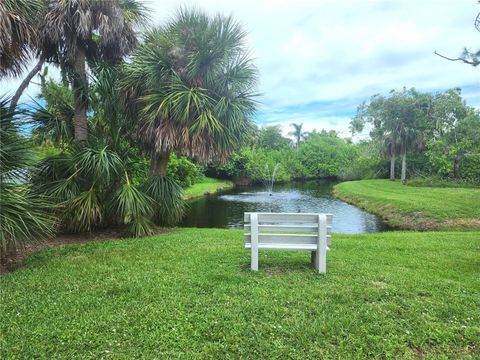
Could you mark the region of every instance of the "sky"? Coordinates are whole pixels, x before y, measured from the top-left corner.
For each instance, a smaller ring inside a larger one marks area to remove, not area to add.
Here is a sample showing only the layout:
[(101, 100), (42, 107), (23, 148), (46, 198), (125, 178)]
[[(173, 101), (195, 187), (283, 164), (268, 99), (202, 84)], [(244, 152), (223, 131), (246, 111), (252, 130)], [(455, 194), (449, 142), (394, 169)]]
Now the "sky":
[[(480, 9), (476, 0), (405, 0), (399, 1), (349, 0), (294, 0), (244, 0), (240, 1), (194, 0), (183, 1), (160, 0), (147, 2), (153, 24), (160, 25), (173, 16), (180, 6), (200, 8), (211, 14), (220, 13), (234, 16), (248, 33), (247, 45), (259, 69), (260, 79), (258, 90), (260, 105), (254, 120), (260, 125), (280, 125), (287, 135), (290, 123), (303, 123), (305, 130), (336, 130), (342, 138), (350, 136), (348, 125), (359, 104), (377, 93), (385, 94), (392, 89), (414, 87), (421, 91), (442, 91), (454, 87), (460, 87), (468, 105), (480, 108), (480, 69), (458, 62), (447, 61), (435, 55), (434, 50), (451, 57), (457, 57), (464, 48), (480, 49), (480, 33), (474, 28), (474, 20)], [(15, 79), (0, 80), (0, 93), (13, 93), (21, 80)], [(38, 86), (31, 85), (22, 101), (38, 93)]]

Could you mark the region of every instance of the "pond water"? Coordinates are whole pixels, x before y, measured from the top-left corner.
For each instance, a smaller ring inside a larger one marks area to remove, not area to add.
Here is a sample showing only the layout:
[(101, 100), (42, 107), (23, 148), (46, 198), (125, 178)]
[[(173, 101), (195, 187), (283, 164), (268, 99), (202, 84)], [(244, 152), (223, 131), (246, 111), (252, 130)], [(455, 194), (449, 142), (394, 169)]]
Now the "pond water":
[(388, 226), (376, 216), (337, 199), (332, 196), (332, 189), (335, 182), (329, 181), (310, 181), (312, 182), (280, 184), (275, 185), (272, 195), (265, 191), (265, 187), (240, 187), (217, 194), (207, 196), (192, 200), (189, 204), (189, 208), (180, 226), (191, 227), (243, 228), (243, 212), (292, 212), (297, 213), (304, 212), (333, 213), (333, 233), (373, 233), (388, 230)]

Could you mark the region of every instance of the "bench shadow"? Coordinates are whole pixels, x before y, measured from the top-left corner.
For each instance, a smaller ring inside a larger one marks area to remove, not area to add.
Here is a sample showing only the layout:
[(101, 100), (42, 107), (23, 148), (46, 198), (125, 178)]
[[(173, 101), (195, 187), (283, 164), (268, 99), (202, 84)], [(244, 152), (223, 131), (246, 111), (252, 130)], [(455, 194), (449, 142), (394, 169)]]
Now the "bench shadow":
[[(272, 277), (286, 275), (293, 273), (300, 273), (309, 274), (316, 273), (316, 271), (310, 262), (310, 258), (300, 259), (287, 259), (283, 258), (281, 259), (270, 259), (259, 262), (259, 273), (265, 273), (268, 277)], [(248, 260), (240, 265), (240, 269), (242, 273), (251, 273), (250, 261)]]

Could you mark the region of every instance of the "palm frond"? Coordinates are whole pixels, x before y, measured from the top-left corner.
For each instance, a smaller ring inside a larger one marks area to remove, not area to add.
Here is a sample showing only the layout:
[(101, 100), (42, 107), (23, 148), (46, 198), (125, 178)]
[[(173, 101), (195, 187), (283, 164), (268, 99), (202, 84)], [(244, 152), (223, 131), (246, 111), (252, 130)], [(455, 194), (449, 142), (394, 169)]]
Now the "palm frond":
[(251, 132), (253, 126), (252, 117), (257, 107), (255, 88), (257, 83), (258, 73), (245, 47), (244, 41), (245, 33), (233, 18), (220, 15), (212, 17), (196, 9), (181, 8), (175, 17), (165, 27), (152, 29), (145, 36), (144, 44), (134, 53), (133, 61), (124, 67), (123, 92), (129, 96), (130, 109), (135, 109), (129, 116), (134, 116), (138, 122), (139, 137), (148, 153), (159, 153), (173, 151), (190, 156), (202, 161), (207, 161), (214, 157), (224, 158), (232, 151), (238, 148)]
[(144, 185), (146, 194), (154, 200), (154, 216), (153, 218), (156, 224), (161, 225), (172, 225), (180, 221), (184, 214), (186, 206), (185, 202), (183, 199), (183, 189), (175, 180), (167, 176), (166, 177), (158, 176), (151, 176)]
[(127, 173), (124, 176), (124, 181), (122, 185), (118, 190), (113, 200), (112, 207), (115, 214), (120, 217), (122, 223), (129, 226), (130, 232), (136, 236), (143, 236), (151, 234), (154, 226), (151, 220), (154, 207), (154, 200), (144, 193), (131, 182)]
[(3, 261), (8, 254), (15, 253), (18, 249), (22, 249), (26, 243), (31, 243), (53, 235), (53, 220), (50, 214), (50, 206), (49, 199), (41, 195), (30, 183), (30, 174), (36, 165), (34, 152), (29, 141), (18, 133), (15, 122), (24, 115), (24, 111), (8, 112), (8, 99), (0, 97), (0, 223), (0, 257)]

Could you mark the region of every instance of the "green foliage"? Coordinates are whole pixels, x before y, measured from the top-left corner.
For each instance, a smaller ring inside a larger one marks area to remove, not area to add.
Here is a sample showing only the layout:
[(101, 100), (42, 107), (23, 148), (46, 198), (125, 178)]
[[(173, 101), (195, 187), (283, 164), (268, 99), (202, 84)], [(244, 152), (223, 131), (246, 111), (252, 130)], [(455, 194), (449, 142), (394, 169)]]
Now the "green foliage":
[(7, 111), (8, 103), (7, 99), (0, 99), (0, 224), (0, 260), (6, 260), (7, 256), (12, 255), (18, 250), (22, 250), (25, 245), (52, 235), (53, 231), (53, 222), (49, 213), (51, 204), (48, 200), (37, 192), (30, 184), (30, 173), (36, 165), (32, 143), (20, 135), (14, 123), (14, 119), (23, 118), (25, 114), (21, 112), (10, 113)]
[(463, 159), (460, 166), (460, 171), (462, 178), (467, 180), (472, 181), (480, 182), (480, 147), (474, 152), (472, 152), (466, 155)]
[(156, 224), (170, 226), (180, 221), (185, 211), (184, 192), (181, 186), (173, 179), (168, 176), (163, 176), (153, 175), (148, 178), (144, 188), (145, 193), (154, 201), (153, 214), (153, 219)]
[[(364, 103), (360, 105), (350, 125), (352, 132), (358, 132), (362, 131), (366, 123), (370, 123), (372, 141), (382, 145), (384, 156), (394, 162), (399, 154), (402, 158), (402, 180), (405, 180), (407, 158), (411, 169), (410, 174), (437, 175), (457, 178), (476, 175), (464, 162), (467, 156), (476, 156), (480, 147), (480, 115), (478, 111), (468, 107), (462, 97), (459, 89), (451, 89), (441, 93), (421, 93), (413, 89), (407, 90), (401, 91), (391, 91), (388, 96), (377, 95), (373, 96), (368, 104)], [(390, 179), (394, 178), (394, 172), (390, 172)], [(465, 174), (460, 173), (461, 168), (465, 169)], [(392, 170), (397, 169), (394, 165)]]
[(130, 233), (136, 236), (143, 236), (152, 233), (153, 225), (151, 219), (154, 207), (154, 200), (144, 193), (130, 181), (127, 173), (125, 171), (125, 180), (120, 188), (118, 189), (112, 202), (113, 211), (121, 217), (124, 224), (128, 224), (130, 228)]
[[(394, 163), (396, 155), (400, 155), (402, 159), (401, 180), (405, 183), (407, 172), (407, 154), (412, 154), (422, 147), (427, 126), (428, 112), (430, 108), (429, 103), (429, 97), (416, 91), (414, 88), (408, 90), (404, 88), (400, 91), (392, 90), (387, 97), (379, 94), (373, 96), (368, 104), (364, 103), (359, 106), (356, 115), (350, 125), (352, 132), (363, 130), (366, 123), (369, 123), (372, 127), (370, 135), (374, 141), (383, 144), (383, 151), (386, 157)], [(394, 172), (395, 166), (390, 169), (390, 180), (395, 178)]]
[(287, 181), (292, 179), (292, 176), (288, 168), (283, 165), (284, 155), (288, 154), (290, 150), (271, 150), (263, 148), (255, 148), (243, 147), (240, 151), (236, 152), (220, 169), (226, 172), (226, 174), (234, 178), (248, 178), (255, 182), (261, 182), (269, 176), (267, 169), (273, 170), (277, 164), (281, 164), (278, 170), (276, 178), (277, 181)]
[(291, 141), (288, 139), (282, 136), (282, 132), (280, 126), (267, 126), (261, 128), (257, 136), (256, 141), (258, 147), (270, 150), (277, 150), (288, 149), (291, 145)]
[(136, 174), (135, 159), (122, 158), (107, 146), (99, 147), (91, 144), (83, 147), (72, 147), (69, 151), (53, 157), (46, 158), (42, 163), (41, 169), (36, 175), (34, 179), (38, 189), (56, 203), (56, 214), (64, 230), (76, 232), (92, 231), (99, 228), (118, 224), (125, 225), (131, 234), (138, 236), (149, 235), (153, 230), (155, 225), (172, 225), (181, 219), (184, 210), (183, 191), (179, 184), (173, 179), (153, 176), (146, 178), (141, 178), (136, 182), (131, 180)]
[(354, 145), (350, 144), (347, 145), (347, 158), (350, 159), (350, 163), (344, 164), (340, 169), (337, 177), (343, 180), (366, 179), (370, 179), (387, 176), (385, 171), (386, 167), (383, 159), (381, 150), (378, 142), (372, 141), (364, 141)]
[[(315, 132), (310, 135), (295, 149), (287, 145), (273, 150), (271, 144), (260, 147), (245, 147), (231, 156), (229, 160), (220, 169), (233, 178), (248, 178), (255, 182), (261, 182), (267, 177), (266, 168), (273, 169), (276, 164), (280, 164), (276, 177), (277, 181), (288, 181), (296, 179), (305, 179), (330, 177), (344, 179), (349, 179), (367, 177), (375, 177), (377, 173), (376, 169), (381, 159), (379, 154), (374, 147), (366, 144), (354, 144), (325, 132), (319, 133)], [(274, 133), (270, 129), (268, 133)]]
[(480, 279), (478, 272), (479, 232), (389, 232), (375, 234), (349, 235), (335, 234), (327, 258), (327, 275), (319, 277), (310, 266), (310, 254), (299, 251), (260, 251), (260, 272), (252, 273), (249, 269), (250, 254), (242, 246), (243, 232), (239, 230), (190, 228), (149, 238), (95, 242), (46, 249), (30, 257), (24, 269), (0, 277), (2, 296), (0, 318), (1, 345), (0, 357), (4, 359), (72, 358), (97, 358), (274, 359), (414, 359), (420, 356), (430, 359), (477, 359), (480, 355)]
[(57, 147), (63, 147), (73, 141), (73, 125), (72, 120), (74, 113), (74, 104), (72, 92), (67, 86), (50, 79), (46, 81), (42, 79), (41, 93), (38, 97), (40, 101), (45, 102), (46, 105), (43, 107), (38, 103), (33, 114), (33, 119), (37, 125), (33, 131), (33, 138), (35, 142), (42, 144), (49, 143)]
[(469, 109), (460, 99), (454, 104), (459, 108), (463, 108), (463, 116), (449, 121), (440, 127), (439, 135), (430, 140), (427, 145), (428, 149), (426, 153), (431, 165), (432, 171), (436, 174), (443, 176), (452, 176), (456, 178), (461, 177), (465, 179), (480, 179), (480, 171), (477, 166), (480, 155), (480, 112), (477, 110)]
[(298, 159), (308, 171), (305, 177), (312, 178), (339, 177), (344, 169), (350, 166), (353, 160), (356, 158), (355, 147), (341, 139), (336, 137), (324, 136), (320, 134), (315, 134), (310, 136), (298, 150)]
[(174, 179), (177, 182), (184, 188), (191, 186), (203, 178), (203, 169), (201, 166), (194, 163), (184, 156), (178, 157), (173, 153), (171, 153), (167, 169), (167, 172), (170, 178)]
[(427, 187), (450, 188), (480, 188), (480, 181), (470, 181), (462, 179), (448, 179), (441, 177), (430, 176), (428, 177), (420, 177), (414, 178), (409, 180), (407, 184), (408, 186), (419, 187)]

